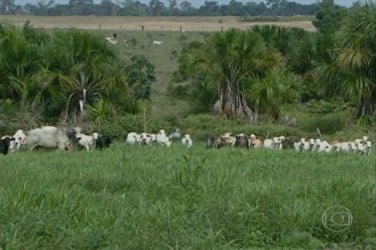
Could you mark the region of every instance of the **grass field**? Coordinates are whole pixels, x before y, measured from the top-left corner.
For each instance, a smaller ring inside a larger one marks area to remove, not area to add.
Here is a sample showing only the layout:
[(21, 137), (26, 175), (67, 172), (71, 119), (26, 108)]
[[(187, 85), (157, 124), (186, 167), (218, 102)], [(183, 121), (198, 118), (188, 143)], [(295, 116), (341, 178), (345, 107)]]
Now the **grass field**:
[(238, 17), (228, 16), (202, 17), (127, 17), (123, 16), (119, 17), (99, 16), (44, 16), (0, 15), (0, 21), (8, 21), (18, 25), (23, 25), (28, 19), (35, 27), (46, 28), (69, 28), (92, 29), (117, 30), (117, 31), (126, 30), (140, 30), (141, 25), (145, 25), (145, 31), (159, 31), (162, 29), (166, 31), (180, 31), (180, 27), (186, 31), (219, 31), (223, 28), (225, 30), (232, 28), (237, 28), (245, 30), (250, 28), (254, 25), (261, 24), (273, 24), (291, 27), (298, 27), (313, 31), (316, 29), (311, 23), (312, 17), (307, 16), (285, 17), (281, 17), (281, 21), (275, 22), (238, 22)]
[[(24, 152), (0, 157), (0, 249), (219, 249), (257, 248), (270, 249), (376, 249), (375, 184), (375, 156), (298, 153), (286, 151), (280, 152), (228, 149), (208, 150), (198, 142), (190, 151), (174, 144), (171, 148), (149, 147), (141, 148), (124, 146), (122, 142), (118, 142), (108, 150), (101, 152)], [(98, 29), (100, 23), (102, 30), (94, 30), (105, 37), (116, 31), (118, 43), (115, 47), (119, 56), (125, 60), (136, 54), (144, 54), (157, 68), (157, 82), (153, 85), (151, 117), (183, 117), (188, 114), (189, 106), (186, 102), (168, 96), (167, 87), (171, 76), (177, 66), (177, 55), (185, 44), (194, 40), (204, 40), (209, 33), (201, 30), (215, 31), (225, 24), (250, 25), (255, 23), (235, 23), (234, 19), (224, 18), (222, 24), (218, 23), (219, 17), (204, 18), (211, 28), (200, 23), (203, 19), (197, 18), (174, 19), (160, 18), (164, 26), (152, 19), (96, 17), (51, 17), (44, 19), (40, 17), (29, 17), (35, 27), (73, 27), (89, 29)], [(252, 131), (263, 126), (245, 126), (237, 121), (210, 119), (191, 119), (190, 124), (195, 124), (189, 132), (194, 136), (206, 137), (207, 130), (215, 134), (219, 128), (241, 133), (243, 128)], [(351, 227), (339, 233), (328, 230), (322, 223), (322, 216), (325, 210), (338, 204), (349, 209), (353, 217)], [(299, 130), (301, 121), (308, 122), (313, 116), (304, 107), (283, 110), (297, 118)], [(329, 139), (353, 139), (372, 131), (343, 130), (331, 135)], [(154, 30), (138, 31), (140, 21), (153, 23)], [(152, 46), (152, 40), (163, 40), (163, 47)], [(2, 20), (16, 18), (25, 21), (25, 17), (0, 16)], [(173, 31), (179, 29), (180, 21), (188, 23), (183, 25), (184, 33)], [(134, 30), (126, 30), (122, 23), (133, 24)], [(188, 24), (197, 28), (189, 32)], [(38, 20), (42, 20), (45, 26), (38, 26)], [(202, 129), (199, 135), (197, 129), (200, 125)], [(167, 24), (174, 27), (170, 32)], [(369, 134), (374, 142), (374, 134)]]
[[(7, 249), (188, 249), (278, 248), (319, 249), (333, 248), (346, 249), (370, 249), (376, 247), (374, 202), (374, 156), (321, 154), (230, 149), (209, 150), (200, 144), (188, 150), (177, 144), (168, 149), (160, 147), (131, 147), (118, 142), (110, 149), (100, 152), (26, 152), (0, 157), (1, 166), (0, 177), (0, 248)], [(322, 223), (323, 211), (334, 205), (344, 206), (352, 212), (353, 222), (348, 229), (338, 233), (327, 230)]]

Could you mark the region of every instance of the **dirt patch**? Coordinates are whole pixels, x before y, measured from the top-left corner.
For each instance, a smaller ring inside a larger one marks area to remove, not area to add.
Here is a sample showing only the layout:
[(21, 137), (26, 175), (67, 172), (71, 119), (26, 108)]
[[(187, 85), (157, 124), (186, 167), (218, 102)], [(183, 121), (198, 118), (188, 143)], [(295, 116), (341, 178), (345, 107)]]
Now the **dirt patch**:
[(277, 25), (281, 26), (302, 28), (311, 31), (315, 31), (315, 28), (310, 21), (290, 21), (268, 22), (238, 22), (237, 17), (109, 17), (87, 16), (50, 16), (46, 17), (32, 16), (0, 16), (0, 21), (7, 21), (17, 25), (23, 25), (28, 19), (34, 27), (47, 28), (67, 28), (90, 29), (119, 30), (140, 30), (143, 25), (145, 31), (219, 31), (234, 28), (245, 30), (249, 29), (253, 26), (258, 25)]

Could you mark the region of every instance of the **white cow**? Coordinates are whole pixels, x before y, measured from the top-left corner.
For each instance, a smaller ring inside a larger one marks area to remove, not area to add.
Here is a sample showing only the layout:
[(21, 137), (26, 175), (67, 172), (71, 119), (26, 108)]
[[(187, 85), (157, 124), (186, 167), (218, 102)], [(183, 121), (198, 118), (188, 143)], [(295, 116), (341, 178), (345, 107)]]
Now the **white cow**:
[(191, 147), (193, 143), (191, 138), (189, 134), (185, 134), (185, 135), (182, 139), (181, 141), (183, 145), (187, 147), (188, 148), (190, 148)]
[(116, 45), (118, 43), (117, 40), (113, 39), (115, 38), (109, 37), (104, 38), (106, 39), (106, 41), (113, 45)]
[(51, 126), (46, 126), (31, 130), (26, 133), (25, 143), (31, 151), (37, 147), (50, 148), (57, 148), (61, 150), (65, 150), (69, 148), (70, 142), (68, 136), (68, 130), (64, 128), (59, 128)]
[(165, 133), (164, 129), (160, 130), (156, 136), (156, 142), (160, 145), (166, 145), (164, 146), (169, 147), (171, 145), (172, 141), (171, 142)]
[(19, 129), (20, 130), (17, 130), (13, 136), (14, 140), (14, 148), (15, 146), (14, 150), (19, 150), (24, 144), (25, 146), (25, 141), (26, 135), (23, 130)]
[(154, 46), (162, 46), (163, 42), (163, 41), (154, 40), (153, 43)]
[(140, 139), (142, 143), (142, 144), (147, 145), (151, 144), (151, 143), (155, 142), (156, 138), (156, 134), (151, 134), (144, 132), (140, 134)]
[(140, 144), (142, 140), (141, 141), (141, 136), (138, 134), (134, 132), (129, 132), (127, 135), (126, 142), (127, 144), (132, 145), (136, 144), (136, 142), (139, 146)]
[(74, 130), (76, 131), (75, 136), (78, 142), (81, 146), (85, 147), (86, 150), (89, 151), (92, 149), (95, 149), (96, 145), (96, 140), (98, 139), (99, 135), (98, 133), (94, 133), (91, 135), (86, 135), (81, 132), (81, 128), (76, 127)]
[(270, 139), (265, 139), (263, 143), (263, 148), (268, 149), (274, 149), (275, 147), (274, 140)]

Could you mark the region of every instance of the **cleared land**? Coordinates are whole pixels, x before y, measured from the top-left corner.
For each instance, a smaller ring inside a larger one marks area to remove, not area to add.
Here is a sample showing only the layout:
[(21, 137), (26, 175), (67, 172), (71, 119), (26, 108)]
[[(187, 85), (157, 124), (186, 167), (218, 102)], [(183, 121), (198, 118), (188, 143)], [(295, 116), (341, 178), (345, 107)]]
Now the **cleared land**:
[(9, 21), (17, 25), (22, 25), (28, 20), (32, 23), (34, 27), (49, 28), (69, 28), (92, 29), (117, 30), (141, 30), (141, 26), (143, 25), (145, 31), (180, 31), (180, 28), (185, 31), (216, 31), (227, 30), (233, 28), (237, 28), (245, 30), (252, 28), (252, 26), (263, 24), (270, 24), (291, 27), (297, 27), (312, 31), (316, 30), (315, 29), (310, 20), (301, 20), (304, 19), (310, 19), (308, 18), (303, 18), (281, 19), (284, 21), (274, 22), (238, 22), (238, 17), (150, 17), (109, 17), (87, 16), (7, 16), (0, 16), (0, 21)]

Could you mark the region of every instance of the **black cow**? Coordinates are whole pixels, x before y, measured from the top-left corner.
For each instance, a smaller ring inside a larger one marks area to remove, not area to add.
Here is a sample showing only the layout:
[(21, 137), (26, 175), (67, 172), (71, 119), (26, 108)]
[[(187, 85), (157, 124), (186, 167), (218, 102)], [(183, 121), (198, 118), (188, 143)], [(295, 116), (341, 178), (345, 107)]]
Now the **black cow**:
[(97, 139), (96, 140), (96, 148), (102, 150), (104, 148), (108, 148), (112, 142), (113, 140), (113, 136), (103, 135), (99, 135)]
[(11, 141), (12, 141), (16, 140), (13, 138), (7, 137), (5, 138), (0, 140), (0, 153), (6, 155), (8, 152)]
[(249, 148), (249, 139), (243, 134), (240, 134), (236, 135), (236, 138), (235, 147), (242, 147)]

